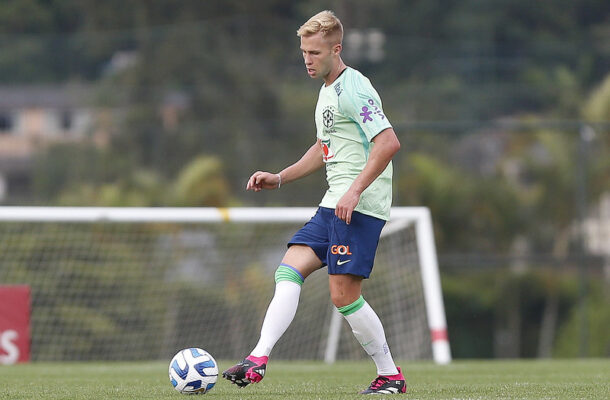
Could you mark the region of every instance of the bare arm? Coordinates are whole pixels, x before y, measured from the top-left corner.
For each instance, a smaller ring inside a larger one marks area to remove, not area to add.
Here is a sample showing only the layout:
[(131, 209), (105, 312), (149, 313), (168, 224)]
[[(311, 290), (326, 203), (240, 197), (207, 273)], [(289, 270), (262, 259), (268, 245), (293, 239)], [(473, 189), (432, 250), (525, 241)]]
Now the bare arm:
[(247, 183), (246, 190), (252, 190), (256, 192), (266, 189), (275, 189), (279, 186), (306, 176), (321, 168), (324, 164), (322, 156), (322, 152), (318, 139), (298, 161), (284, 169), (278, 174), (261, 171), (255, 172), (250, 178)]
[(393, 129), (387, 128), (381, 132), (372, 139), (374, 145), (364, 168), (354, 181), (348, 190), (337, 203), (335, 211), (336, 216), (345, 221), (348, 225), (351, 221), (351, 215), (358, 203), (362, 192), (382, 173), (398, 150), (400, 149), (400, 143)]

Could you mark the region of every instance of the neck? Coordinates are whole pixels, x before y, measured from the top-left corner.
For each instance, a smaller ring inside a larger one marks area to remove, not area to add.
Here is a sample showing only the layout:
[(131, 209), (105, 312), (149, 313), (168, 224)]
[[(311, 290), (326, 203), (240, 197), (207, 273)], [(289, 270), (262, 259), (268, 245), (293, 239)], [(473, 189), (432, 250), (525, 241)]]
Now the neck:
[(331, 70), (329, 74), (324, 78), (325, 85), (328, 86), (333, 83), (345, 68), (347, 68), (346, 64), (343, 62), (341, 58), (339, 58), (337, 63), (336, 64)]

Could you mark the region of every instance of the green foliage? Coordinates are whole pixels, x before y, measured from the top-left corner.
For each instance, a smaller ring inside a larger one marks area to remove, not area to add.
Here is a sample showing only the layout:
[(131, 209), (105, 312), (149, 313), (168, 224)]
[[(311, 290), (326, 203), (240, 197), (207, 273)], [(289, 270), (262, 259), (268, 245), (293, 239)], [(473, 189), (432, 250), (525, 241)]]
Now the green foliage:
[(86, 183), (95, 184), (118, 176), (124, 164), (116, 160), (108, 153), (96, 148), (90, 144), (68, 144), (52, 145), (43, 151), (37, 152), (33, 163), (32, 184), (33, 190), (39, 200), (46, 202), (52, 201), (63, 191), (76, 184)]
[[(142, 207), (161, 206), (200, 206), (221, 207), (229, 205), (233, 202), (226, 179), (222, 174), (222, 165), (218, 159), (202, 157), (189, 164), (179, 175), (175, 183), (167, 183), (151, 171), (136, 171), (114, 183), (106, 183), (98, 186), (84, 183), (76, 185), (61, 193), (56, 202), (60, 205), (71, 206), (78, 205), (101, 206), (138, 206)], [(168, 191), (168, 187), (173, 189)]]
[(109, 152), (85, 145), (75, 144), (53, 146), (39, 154), (35, 162), (34, 185), (39, 198), (64, 206), (212, 206), (221, 207), (235, 204), (224, 170), (224, 165), (218, 157), (199, 156), (186, 165), (177, 175), (175, 182), (166, 180), (153, 170), (124, 168), (130, 161), (122, 162), (120, 157), (111, 157)]
[(583, 113), (585, 118), (590, 121), (607, 121), (610, 115), (610, 74), (606, 76), (606, 77), (598, 87), (594, 89), (583, 108)]
[(399, 174), (398, 187), (399, 195), (406, 204), (424, 204), (429, 207), (434, 218), (436, 237), (440, 247), (444, 249), (464, 249), (474, 247), (484, 251), (509, 247), (522, 224), (519, 208), (514, 206), (518, 203), (516, 191), (502, 180), (479, 177), (449, 166), (430, 156), (422, 154), (410, 154)]
[(586, 356), (605, 358), (610, 357), (610, 337), (608, 334), (608, 327), (610, 327), (610, 302), (607, 291), (607, 283), (602, 281), (588, 281), (589, 288), (588, 294), (585, 300), (585, 316), (581, 313), (580, 304), (574, 304), (570, 311), (566, 322), (561, 328), (558, 333), (554, 356), (563, 358), (566, 357), (577, 357), (581, 356), (580, 352), (582, 328), (586, 333)]
[(155, 173), (148, 171), (135, 171), (114, 183), (104, 183), (98, 186), (90, 184), (84, 183), (77, 184), (61, 193), (57, 201), (58, 205), (71, 206), (78, 205), (101, 206), (117, 207), (122, 206), (136, 206), (145, 207), (165, 205), (167, 194), (165, 190), (166, 185)]
[(559, 256), (566, 256), (570, 240), (566, 232), (570, 227), (576, 217), (577, 210), (574, 203), (575, 198), (574, 193), (578, 188), (576, 158), (575, 150), (577, 143), (572, 136), (555, 131), (541, 130), (530, 134), (522, 134), (520, 140), (520, 148), (515, 148), (511, 156), (521, 160), (521, 179), (519, 184), (521, 205), (531, 216), (528, 226), (529, 237), (537, 239), (533, 246), (549, 249)]
[(13, 0), (3, 2), (3, 6), (0, 9), (0, 25), (4, 32), (42, 32), (46, 31), (53, 26), (52, 14), (53, 7), (44, 6), (41, 2), (34, 0), (17, 1)]
[[(522, 112), (550, 114), (557, 118), (573, 118), (581, 107), (583, 95), (606, 74), (603, 33), (610, 7), (604, 0), (582, 0), (533, 6), (527, 1), (460, 2), (416, 1), (407, 3), (390, 0), (374, 2), (356, 1), (347, 8), (344, 2), (297, 1), (289, 4), (275, 0), (253, 3), (238, 1), (179, 2), (175, 1), (120, 2), (14, 0), (0, 3), (0, 20), (4, 34), (0, 40), (0, 81), (26, 84), (83, 80), (93, 85), (98, 105), (120, 112), (120, 118), (111, 125), (112, 141), (92, 186), (115, 181), (138, 170), (150, 171), (167, 181), (201, 153), (213, 154), (222, 160), (231, 192), (240, 193), (249, 173), (258, 169), (278, 170), (298, 158), (315, 139), (311, 116), (319, 83), (309, 81), (304, 73), (295, 30), (311, 14), (323, 8), (333, 7), (349, 30), (377, 28), (386, 34), (384, 62), (376, 63), (345, 53), (347, 63), (367, 73), (382, 96), (387, 112), (401, 137), (412, 134), (397, 128), (407, 121), (489, 119)], [(275, 204), (312, 204), (320, 198), (320, 179), (311, 179), (273, 196)], [(70, 184), (51, 178), (47, 184), (42, 170), (32, 191), (38, 202), (52, 200), (59, 191), (78, 183), (70, 174), (62, 173)], [(132, 66), (112, 70), (111, 59), (122, 51), (134, 56)], [(169, 124), (161, 115), (176, 94), (182, 99), (173, 122)], [(265, 193), (254, 197), (242, 194), (241, 201), (265, 204), (272, 202)], [(119, 174), (113, 165), (123, 166)]]
[[(547, 303), (551, 298), (557, 298), (557, 322), (560, 332), (567, 331), (570, 338), (558, 336), (555, 355), (562, 356), (568, 355), (563, 348), (569, 343), (568, 348), (576, 355), (575, 351), (578, 347), (577, 341), (572, 333), (579, 328), (576, 320), (578, 296), (577, 279), (573, 273), (560, 273), (554, 268), (540, 268), (520, 274), (514, 273), (510, 269), (496, 268), (489, 270), (471, 269), (457, 273), (445, 273), (442, 279), (443, 291), (453, 356), (457, 358), (490, 358), (495, 357), (494, 343), (500, 340), (511, 312), (515, 312), (520, 320), (520, 331), (510, 333), (519, 336), (520, 347), (518, 356), (523, 357), (537, 357), (541, 325)], [(594, 323), (597, 330), (591, 339), (596, 349), (603, 345), (607, 345), (607, 338), (598, 336), (607, 317), (606, 312), (602, 317), (598, 316)], [(599, 357), (607, 356), (603, 352), (593, 351), (589, 355)], [(574, 317), (567, 317), (573, 313)]]
[(453, 357), (458, 358), (493, 358), (493, 327), (494, 307), (498, 300), (497, 291), (494, 287), (495, 279), (493, 271), (485, 274), (480, 273), (460, 276), (455, 276), (451, 274), (444, 274), (442, 278), (443, 294), (447, 318), (448, 328)]
[(174, 203), (177, 205), (198, 206), (211, 206), (220, 207), (227, 206), (230, 202), (230, 191), (226, 179), (223, 175), (223, 167), (221, 161), (215, 157), (210, 157), (200, 156), (194, 160), (182, 170), (176, 180), (174, 192), (175, 199)]

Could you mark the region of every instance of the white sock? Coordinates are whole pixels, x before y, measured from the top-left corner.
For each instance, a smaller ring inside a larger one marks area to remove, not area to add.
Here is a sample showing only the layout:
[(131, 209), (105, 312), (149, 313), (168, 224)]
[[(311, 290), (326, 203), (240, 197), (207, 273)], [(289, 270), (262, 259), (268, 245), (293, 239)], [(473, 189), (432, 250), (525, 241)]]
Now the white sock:
[(298, 305), (301, 289), (301, 285), (291, 281), (281, 281), (276, 284), (274, 297), (269, 305), (262, 325), (260, 339), (256, 346), (250, 354), (256, 357), (269, 356), (276, 343), (290, 325), (296, 313)]
[(344, 315), (351, 327), (354, 335), (367, 353), (371, 356), (377, 367), (377, 371), (378, 375), (389, 376), (399, 374), (386, 341), (384, 329), (378, 316), (365, 300), (364, 305), (356, 311), (348, 315)]

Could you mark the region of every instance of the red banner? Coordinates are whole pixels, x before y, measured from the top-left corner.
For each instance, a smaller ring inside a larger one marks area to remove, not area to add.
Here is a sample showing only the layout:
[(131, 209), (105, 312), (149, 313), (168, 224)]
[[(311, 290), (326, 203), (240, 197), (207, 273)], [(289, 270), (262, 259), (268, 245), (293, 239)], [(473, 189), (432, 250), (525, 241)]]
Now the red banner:
[(19, 362), (24, 362), (30, 360), (30, 286), (20, 285), (18, 286), (0, 286), (0, 364), (13, 364)]

